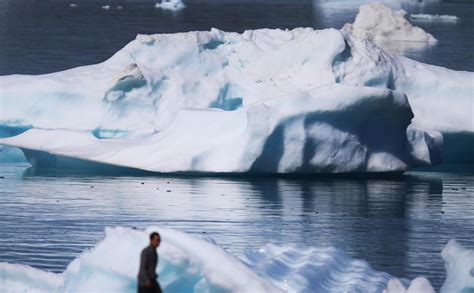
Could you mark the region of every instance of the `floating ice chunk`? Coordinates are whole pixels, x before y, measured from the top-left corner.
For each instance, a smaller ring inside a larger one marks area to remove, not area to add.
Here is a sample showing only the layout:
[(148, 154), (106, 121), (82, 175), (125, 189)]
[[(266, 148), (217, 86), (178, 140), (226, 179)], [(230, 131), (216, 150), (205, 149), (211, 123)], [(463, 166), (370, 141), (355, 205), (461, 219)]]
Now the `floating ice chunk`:
[(122, 10), (124, 8), (121, 6), (117, 6), (117, 8), (116, 6), (117, 10)]
[[(446, 277), (445, 281), (440, 290), (440, 293), (466, 293), (474, 291), (474, 250), (467, 249), (458, 243), (455, 239), (451, 239), (446, 245), (441, 254), (442, 257), (445, 263)], [(407, 289), (399, 279), (393, 279), (389, 281), (387, 287), (383, 292), (386, 293), (436, 293), (429, 281), (423, 277), (418, 277), (411, 281)]]
[(33, 292), (131, 292), (136, 290), (136, 277), (138, 269), (140, 250), (148, 244), (148, 234), (152, 231), (158, 231), (162, 237), (162, 244), (158, 250), (160, 257), (158, 269), (159, 280), (165, 292), (305, 292), (319, 288), (318, 292), (350, 291), (365, 292), (377, 292), (386, 287), (387, 281), (393, 277), (386, 273), (376, 271), (365, 261), (352, 259), (342, 252), (332, 248), (321, 248), (301, 249), (297, 247), (267, 245), (258, 251), (248, 252), (243, 259), (232, 256), (212, 241), (208, 242), (200, 238), (174, 230), (154, 227), (149, 227), (146, 232), (118, 227), (113, 229), (107, 227), (105, 239), (91, 250), (83, 253), (68, 265), (67, 269), (61, 274), (48, 273), (28, 266), (0, 263), (0, 292)]
[(69, 6), (69, 7), (74, 8), (78, 7), (78, 5), (74, 3), (70, 3)]
[(111, 8), (111, 6), (109, 5), (106, 5), (102, 6), (102, 9), (105, 10), (110, 10)]
[(411, 13), (410, 18), (416, 20), (428, 21), (450, 22), (456, 22), (460, 20), (460, 18), (456, 16), (450, 15), (440, 15), (434, 14), (436, 15), (428, 14), (412, 14)]
[(155, 8), (160, 8), (160, 9), (177, 11), (182, 9), (186, 7), (184, 3), (180, 0), (163, 0), (159, 3), (155, 3)]
[(442, 257), (445, 263), (446, 275), (446, 279), (440, 290), (441, 293), (458, 292), (474, 292), (474, 250), (466, 249), (454, 239), (451, 239), (442, 251)]
[(361, 38), (377, 41), (400, 41), (423, 42), (435, 42), (437, 41), (433, 36), (422, 29), (413, 25), (405, 18), (406, 12), (403, 10), (394, 10), (387, 6), (381, 3), (374, 3), (370, 4), (365, 4), (360, 6), (358, 14), (353, 24), (345, 24), (342, 30)]
[[(246, 252), (244, 256), (239, 258), (228, 253), (211, 239), (207, 240), (175, 230), (156, 227), (151, 227), (143, 231), (119, 227), (106, 229), (105, 239), (90, 250), (84, 252), (69, 264), (64, 272), (60, 274), (46, 272), (23, 265), (0, 263), (0, 292), (131, 292), (137, 289), (136, 277), (138, 270), (140, 250), (147, 245), (149, 232), (156, 231), (162, 235), (162, 243), (158, 250), (160, 261), (157, 270), (160, 282), (165, 292), (332, 292), (435, 293), (427, 278), (419, 277), (411, 281), (404, 279), (397, 279), (387, 273), (376, 271), (365, 261), (353, 259), (343, 252), (331, 247), (319, 248), (303, 248), (290, 245), (282, 246), (267, 244), (259, 250)], [(470, 292), (474, 288), (472, 272), (474, 261), (474, 251), (463, 248), (452, 239), (446, 246), (442, 254), (446, 264), (447, 278), (440, 292)]]
[(412, 280), (407, 288), (403, 285), (399, 279), (393, 279), (388, 282), (387, 288), (383, 290), (383, 293), (436, 293), (430, 282), (426, 278), (422, 277), (418, 277)]

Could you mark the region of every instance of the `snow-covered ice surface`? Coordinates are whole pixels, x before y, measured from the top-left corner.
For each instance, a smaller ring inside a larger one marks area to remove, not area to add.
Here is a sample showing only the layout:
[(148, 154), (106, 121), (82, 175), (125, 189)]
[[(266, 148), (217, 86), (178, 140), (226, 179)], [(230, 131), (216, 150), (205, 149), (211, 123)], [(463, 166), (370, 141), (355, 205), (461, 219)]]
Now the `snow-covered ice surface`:
[[(269, 244), (257, 251), (249, 251), (240, 258), (233, 256), (220, 247), (210, 238), (200, 238), (175, 230), (155, 227), (151, 227), (144, 231), (118, 227), (106, 228), (106, 238), (92, 249), (84, 252), (69, 264), (65, 271), (60, 274), (47, 272), (27, 266), (5, 263), (0, 263), (0, 292), (88, 292), (95, 291), (132, 292), (136, 290), (136, 277), (138, 269), (140, 250), (147, 245), (147, 236), (152, 231), (159, 231), (163, 240), (159, 249), (160, 261), (157, 269), (160, 282), (165, 291), (176, 292), (344, 292), (385, 292), (389, 293), (402, 292), (432, 293), (433, 289), (427, 280), (421, 276), (412, 281), (396, 279), (386, 273), (373, 270), (367, 262), (353, 259), (334, 248), (311, 248), (303, 249), (291, 246), (277, 246)], [(443, 250), (443, 258), (446, 262), (447, 278), (440, 292), (457, 292), (474, 288), (473, 278), (471, 271), (474, 265), (474, 252), (464, 248), (452, 239)]]
[(452, 15), (448, 15), (428, 14), (411, 14), (410, 17), (411, 19), (427, 21), (440, 22), (455, 22), (460, 20), (460, 18), (456, 16)]
[(210, 31), (140, 36), (103, 63), (40, 76), (13, 75), (0, 77), (2, 111), (1, 126), (12, 131), (10, 137), (0, 139), (0, 143), (48, 153), (159, 172), (195, 171), (200, 172), (261, 172), (278, 173), (301, 172), (365, 172), (402, 171), (416, 166), (436, 164), (440, 161), (442, 144), (441, 132), (473, 134), (472, 111), (473, 73), (458, 72), (417, 62), (386, 52), (369, 42), (333, 29), (319, 31), (308, 28), (299, 28), (290, 31), (266, 29), (236, 33), (228, 33), (214, 29)]
[(348, 24), (344, 25), (343, 30), (356, 36), (361, 38), (368, 39), (380, 42), (387, 41), (429, 42), (437, 42), (437, 40), (430, 34), (426, 32), (421, 28), (414, 26), (405, 18), (406, 12), (403, 10), (394, 10), (382, 3), (372, 3), (361, 5), (358, 13), (353, 24)]
[(258, 251), (248, 252), (241, 260), (231, 255), (214, 243), (174, 230), (159, 228), (148, 228), (147, 232), (120, 228), (106, 228), (106, 238), (93, 249), (85, 252), (69, 264), (66, 270), (61, 274), (48, 273), (28, 266), (0, 263), (0, 291), (5, 292), (31, 291), (40, 292), (87, 292), (94, 291), (133, 292), (136, 287), (136, 277), (138, 269), (140, 250), (147, 245), (147, 235), (152, 231), (158, 231), (162, 236), (162, 245), (159, 249), (160, 260), (158, 270), (160, 282), (165, 291), (174, 292), (301, 292), (316, 289), (320, 292), (327, 292), (346, 289), (361, 292), (380, 292), (392, 276), (386, 273), (374, 271), (366, 261), (352, 259), (343, 253), (333, 248), (316, 249), (316, 248), (302, 250), (295, 247), (284, 247), (267, 245)]
[(160, 8), (160, 9), (176, 11), (180, 10), (186, 7), (184, 3), (180, 0), (163, 0), (160, 2), (155, 4), (155, 8)]

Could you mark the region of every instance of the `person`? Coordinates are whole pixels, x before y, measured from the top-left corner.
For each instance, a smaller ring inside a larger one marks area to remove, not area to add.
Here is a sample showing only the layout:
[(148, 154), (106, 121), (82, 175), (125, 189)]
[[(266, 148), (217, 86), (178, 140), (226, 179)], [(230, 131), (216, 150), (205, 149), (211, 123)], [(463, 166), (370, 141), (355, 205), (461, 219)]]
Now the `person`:
[(156, 251), (157, 248), (160, 244), (161, 238), (158, 232), (154, 232), (149, 235), (150, 240), (150, 244), (142, 250), (140, 257), (140, 266), (138, 276), (138, 293), (162, 293), (162, 289), (157, 281), (156, 267), (158, 263), (158, 255)]

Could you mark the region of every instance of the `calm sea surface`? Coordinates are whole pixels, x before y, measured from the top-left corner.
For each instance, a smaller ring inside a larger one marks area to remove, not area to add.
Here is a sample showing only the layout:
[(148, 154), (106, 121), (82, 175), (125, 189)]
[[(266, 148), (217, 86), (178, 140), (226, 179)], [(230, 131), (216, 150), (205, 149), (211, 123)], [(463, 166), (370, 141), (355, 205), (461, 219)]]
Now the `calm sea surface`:
[[(390, 179), (325, 178), (299, 179), (259, 178), (140, 177), (57, 174), (30, 169), (28, 163), (5, 161), (0, 159), (0, 194), (0, 261), (27, 264), (40, 268), (59, 272), (83, 250), (93, 246), (102, 239), (104, 227), (118, 225), (141, 228), (151, 225), (161, 225), (211, 237), (233, 254), (240, 255), (247, 249), (257, 249), (269, 242), (280, 244), (291, 243), (304, 247), (334, 246), (357, 258), (368, 260), (376, 269), (407, 278), (425, 274), (438, 288), (444, 279), (444, 267), (439, 253), (450, 238), (455, 237), (464, 245), (474, 248), (474, 174), (461, 174), (415, 172)], [(354, 18), (358, 5), (351, 1), (344, 4), (324, 1), (185, 1), (187, 8), (176, 13), (154, 9), (153, 2), (125, 1), (76, 1), (79, 7), (71, 8), (68, 1), (5, 0), (0, 2), (0, 75), (17, 73), (40, 74), (103, 61), (133, 39), (137, 33), (154, 33), (205, 30), (215, 27), (229, 31), (262, 28), (291, 28), (305, 26), (317, 28), (340, 27)], [(412, 13), (451, 14), (462, 18), (457, 22), (413, 22), (434, 35), (440, 42), (435, 46), (401, 43), (388, 44), (387, 48), (421, 61), (454, 69), (473, 71), (474, 65), (473, 49), (474, 5), (453, 3), (395, 5)], [(100, 8), (107, 4), (113, 6), (109, 11)]]
[(141, 177), (53, 174), (30, 169), (27, 163), (2, 163), (0, 169), (0, 200), (0, 261), (28, 264), (40, 268), (59, 272), (83, 250), (93, 246), (104, 237), (103, 231), (106, 226), (122, 226), (144, 228), (150, 225), (159, 225), (180, 229), (193, 234), (210, 236), (234, 255), (240, 255), (247, 249), (257, 249), (269, 242), (279, 244), (291, 243), (303, 247), (319, 247), (334, 246), (345, 251), (354, 257), (366, 259), (377, 269), (408, 278), (425, 275), (438, 287), (444, 279), (444, 270), (440, 252), (449, 239), (454, 237), (469, 248), (474, 246), (474, 175), (414, 172), (392, 179), (319, 178), (303, 179), (253, 178), (154, 177), (150, 176)]
[[(184, 1), (188, 7), (178, 12), (164, 11), (154, 8), (155, 1), (40, 0), (2, 0), (0, 4), (0, 75), (19, 73), (26, 74), (36, 74), (53, 72), (73, 67), (104, 61), (133, 39), (139, 33), (159, 33), (180, 32), (194, 30), (208, 30), (214, 27), (224, 30), (241, 32), (247, 29), (311, 27), (319, 29), (332, 27), (341, 28), (345, 23), (353, 21), (361, 1), (319, 0), (312, 1), (298, 0), (267, 0), (247, 1), (230, 0)], [(460, 17), (459, 22), (438, 22), (412, 21), (432, 34), (440, 41), (435, 47), (417, 43), (393, 43), (385, 45), (392, 50), (421, 61), (458, 70), (473, 71), (474, 65), (474, 4), (464, 3), (407, 3), (391, 5), (397, 8), (402, 8), (411, 13), (448, 14)], [(69, 7), (69, 3), (77, 3), (79, 7), (73, 8)], [(101, 7), (106, 4), (111, 5), (111, 9), (105, 10)], [(123, 8), (117, 9), (120, 4)]]

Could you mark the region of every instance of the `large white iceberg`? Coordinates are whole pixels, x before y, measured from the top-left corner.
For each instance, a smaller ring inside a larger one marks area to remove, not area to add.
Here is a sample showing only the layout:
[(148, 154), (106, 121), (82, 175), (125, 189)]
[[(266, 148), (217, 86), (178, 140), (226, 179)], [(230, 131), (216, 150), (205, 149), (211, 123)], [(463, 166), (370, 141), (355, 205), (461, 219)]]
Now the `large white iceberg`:
[(472, 112), (473, 74), (427, 65), (385, 52), (371, 43), (332, 29), (318, 31), (308, 28), (289, 30), (266, 29), (236, 33), (227, 33), (217, 30), (173, 34), (141, 35), (104, 63), (38, 76), (14, 75), (0, 77), (0, 123), (3, 133), (0, 143), (26, 149), (32, 162), (45, 162), (38, 155), (50, 154), (158, 172), (264, 172), (268, 173), (357, 172), (403, 171), (416, 166), (437, 164), (441, 159), (442, 138), (439, 132), (473, 133)]
[(405, 18), (406, 12), (403, 10), (394, 10), (382, 3), (371, 3), (367, 4), (361, 5), (358, 13), (353, 24), (346, 24), (343, 28), (343, 30), (361, 38), (368, 39), (381, 42), (386, 41), (399, 41), (422, 42), (438, 42), (433, 36), (422, 29), (413, 25)]
[[(156, 227), (151, 227), (144, 231), (118, 227), (106, 228), (106, 238), (92, 249), (84, 252), (69, 264), (65, 271), (59, 274), (44, 271), (24, 265), (0, 263), (0, 291), (8, 293), (13, 292), (134, 292), (136, 288), (136, 277), (138, 269), (140, 250), (148, 244), (148, 234), (152, 231), (158, 231), (162, 237), (162, 244), (159, 248), (160, 261), (157, 269), (160, 283), (166, 292), (375, 292), (400, 293), (405, 292), (432, 293), (433, 289), (425, 278), (419, 277), (410, 282), (404, 279), (397, 279), (386, 273), (373, 270), (367, 262), (350, 258), (344, 253), (334, 248), (305, 248), (290, 246), (276, 246), (269, 243), (257, 251), (247, 251), (242, 257), (238, 258), (228, 253), (209, 238), (205, 239), (174, 230)], [(446, 263), (447, 278), (440, 293), (467, 292), (473, 288), (474, 251), (466, 249), (452, 239), (443, 250), (443, 257)]]

